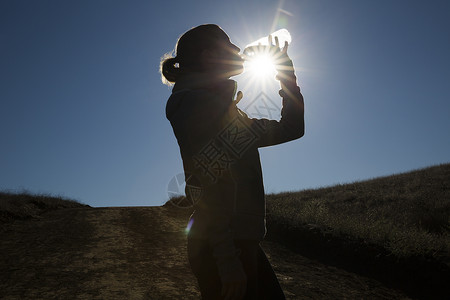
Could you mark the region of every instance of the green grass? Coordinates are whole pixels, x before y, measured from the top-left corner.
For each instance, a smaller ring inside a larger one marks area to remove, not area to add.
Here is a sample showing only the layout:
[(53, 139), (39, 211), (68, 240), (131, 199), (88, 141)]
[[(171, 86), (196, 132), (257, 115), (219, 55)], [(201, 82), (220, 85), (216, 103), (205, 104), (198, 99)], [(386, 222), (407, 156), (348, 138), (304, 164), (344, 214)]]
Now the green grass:
[(6, 222), (21, 219), (25, 219), (39, 216), (43, 212), (57, 209), (70, 208), (85, 207), (87, 206), (75, 200), (69, 199), (62, 197), (45, 194), (40, 194), (34, 195), (27, 192), (13, 193), (4, 191), (0, 191), (0, 222)]
[(290, 228), (301, 227), (309, 224), (335, 236), (356, 240), (381, 246), (398, 257), (424, 256), (448, 260), (450, 249), (450, 164), (445, 164), (416, 171), (349, 184), (341, 185), (318, 189), (267, 195), (267, 211), (270, 222), (286, 225)]

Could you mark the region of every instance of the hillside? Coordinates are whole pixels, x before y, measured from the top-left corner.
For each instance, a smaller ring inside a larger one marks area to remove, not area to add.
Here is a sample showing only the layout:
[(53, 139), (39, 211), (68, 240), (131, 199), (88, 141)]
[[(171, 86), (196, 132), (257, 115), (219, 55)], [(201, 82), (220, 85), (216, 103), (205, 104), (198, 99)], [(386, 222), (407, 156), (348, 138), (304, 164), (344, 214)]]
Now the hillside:
[(424, 169), (350, 184), (340, 185), (320, 189), (267, 195), (268, 238), (279, 242), (304, 255), (318, 259), (329, 264), (344, 268), (363, 275), (377, 278), (387, 284), (402, 288), (412, 294), (427, 298), (432, 294), (449, 293), (448, 283), (450, 280), (450, 163)]
[(380, 245), (398, 257), (403, 257), (419, 255), (428, 256), (445, 260), (449, 258), (450, 248), (450, 164), (445, 164), (411, 172), (354, 183), (318, 189), (267, 195), (267, 213), (272, 223), (284, 224), (294, 228), (309, 224), (325, 232), (338, 236), (347, 236)]
[[(288, 299), (406, 299), (410, 298), (439, 299), (450, 293), (447, 284), (450, 280), (449, 262), (450, 168), (449, 164), (367, 181), (312, 190), (267, 195), (267, 238), (261, 244), (273, 266)], [(168, 203), (160, 207), (127, 207), (93, 208), (74, 201), (42, 195), (0, 193), (0, 299), (199, 299), (198, 287), (187, 262), (185, 227), (191, 208), (184, 209)]]
[[(190, 211), (167, 205), (162, 207), (130, 207), (100, 208), (80, 207), (46, 211), (38, 216), (14, 221), (3, 222), (0, 232), (2, 242), (0, 246), (0, 299), (200, 299), (196, 282), (189, 268), (186, 255), (186, 242), (184, 230)], [(378, 281), (312, 260), (287, 249), (283, 246), (269, 241), (264, 241), (262, 245), (273, 265), (288, 299), (317, 299), (322, 298), (335, 299), (339, 298), (402, 299), (408, 298), (404, 293), (398, 290), (386, 287)]]
[(11, 221), (28, 219), (33, 218), (37, 218), (44, 212), (66, 208), (71, 208), (86, 207), (88, 206), (74, 200), (45, 194), (34, 195), (27, 192), (16, 193), (12, 193), (4, 191), (0, 191), (0, 225)]

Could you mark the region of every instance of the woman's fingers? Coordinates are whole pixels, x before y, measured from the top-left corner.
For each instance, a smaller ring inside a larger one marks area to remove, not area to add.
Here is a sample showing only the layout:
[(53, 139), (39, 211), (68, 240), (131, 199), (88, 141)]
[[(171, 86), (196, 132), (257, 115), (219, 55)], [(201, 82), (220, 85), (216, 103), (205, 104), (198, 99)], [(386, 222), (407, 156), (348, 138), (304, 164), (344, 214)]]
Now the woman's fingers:
[(289, 45), (287, 41), (286, 40), (283, 48), (282, 51), (284, 54), (287, 53), (288, 45)]
[(243, 97), (243, 95), (242, 91), (238, 91), (236, 97), (235, 102), (236, 106)]

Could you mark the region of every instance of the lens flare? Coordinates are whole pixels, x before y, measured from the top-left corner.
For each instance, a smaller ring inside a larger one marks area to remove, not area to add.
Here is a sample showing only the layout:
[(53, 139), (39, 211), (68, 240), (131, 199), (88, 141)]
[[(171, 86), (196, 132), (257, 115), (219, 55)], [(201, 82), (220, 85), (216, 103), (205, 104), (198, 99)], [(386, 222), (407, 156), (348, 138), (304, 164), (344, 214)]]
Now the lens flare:
[(194, 220), (195, 219), (191, 218), (188, 223), (185, 229), (185, 233), (186, 235), (189, 234), (191, 228), (194, 221)]
[[(245, 63), (244, 67), (246, 72), (252, 76), (253, 78), (258, 80), (274, 78), (276, 71), (274, 66), (282, 63), (279, 59), (278, 53), (279, 49), (273, 47), (277, 45), (283, 49), (285, 43), (290, 44), (291, 40), (291, 36), (288, 30), (284, 29), (281, 29), (270, 34), (271, 38), (269, 40), (269, 36), (263, 37), (247, 45), (244, 50)], [(275, 41), (276, 37), (278, 41), (278, 45)], [(269, 45), (269, 41), (271, 41), (272, 45)]]
[(267, 54), (262, 54), (256, 55), (253, 59), (246, 62), (245, 66), (246, 70), (247, 70), (257, 77), (265, 77), (276, 74), (275, 73), (274, 62), (272, 57), (269, 54), (265, 53)]

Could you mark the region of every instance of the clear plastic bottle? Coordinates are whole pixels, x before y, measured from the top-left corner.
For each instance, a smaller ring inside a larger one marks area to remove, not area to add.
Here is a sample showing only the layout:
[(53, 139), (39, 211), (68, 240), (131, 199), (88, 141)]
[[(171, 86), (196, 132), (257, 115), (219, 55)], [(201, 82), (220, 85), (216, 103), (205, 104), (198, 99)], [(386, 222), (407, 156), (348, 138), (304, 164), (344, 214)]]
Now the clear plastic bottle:
[[(283, 47), (286, 41), (289, 45), (291, 42), (291, 36), (288, 30), (283, 28), (272, 33), (271, 33), (273, 44), (275, 41), (275, 37), (278, 37), (279, 45), (281, 47)], [(265, 36), (245, 46), (245, 49), (249, 47), (260, 45), (264, 46), (268, 46), (268, 36)]]

